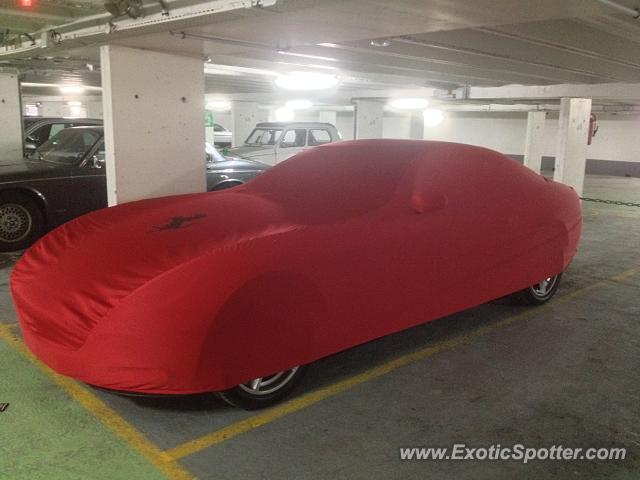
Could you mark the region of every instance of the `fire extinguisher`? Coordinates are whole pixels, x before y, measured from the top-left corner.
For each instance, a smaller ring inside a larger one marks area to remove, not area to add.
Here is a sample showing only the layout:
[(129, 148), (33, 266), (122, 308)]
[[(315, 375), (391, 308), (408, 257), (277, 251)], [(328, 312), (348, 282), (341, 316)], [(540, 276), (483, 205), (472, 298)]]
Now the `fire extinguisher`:
[(595, 114), (591, 113), (589, 122), (588, 141), (588, 145), (591, 145), (593, 137), (595, 137), (599, 127), (597, 123), (597, 118)]

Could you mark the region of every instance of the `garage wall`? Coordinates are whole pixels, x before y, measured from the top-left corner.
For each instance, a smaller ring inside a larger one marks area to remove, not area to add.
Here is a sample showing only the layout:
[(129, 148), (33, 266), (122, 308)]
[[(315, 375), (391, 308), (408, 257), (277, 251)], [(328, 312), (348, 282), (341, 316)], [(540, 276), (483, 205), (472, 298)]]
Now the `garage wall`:
[(31, 105), (40, 102), (40, 106), (38, 109), (39, 116), (50, 117), (66, 117), (89, 118), (103, 118), (102, 107), (102, 101), (99, 99), (93, 99), (89, 100), (83, 99), (78, 100), (83, 104), (78, 107), (68, 105), (67, 100), (43, 100), (36, 97), (23, 97), (22, 103), (25, 110), (27, 105)]
[[(516, 157), (523, 155), (526, 126), (526, 112), (489, 113), (485, 112), (447, 112), (441, 125), (425, 129), (425, 138), (429, 139), (467, 143), (491, 148)], [(598, 120), (600, 129), (592, 144), (587, 150), (588, 159), (595, 160), (637, 163), (640, 170), (640, 115), (614, 114), (598, 114)], [(387, 112), (383, 121), (383, 138), (410, 138), (410, 116)], [(551, 157), (555, 155), (557, 127), (557, 113), (550, 113), (545, 126), (545, 156)], [(65, 101), (54, 101), (44, 100), (40, 109), (40, 116), (70, 116), (70, 108)], [(345, 140), (353, 139), (353, 112), (337, 112), (336, 125)], [(88, 117), (102, 118), (102, 105), (100, 101), (84, 99), (82, 108)], [(214, 121), (227, 128), (231, 128), (231, 112), (214, 112)], [(296, 121), (318, 121), (318, 111), (296, 112)], [(259, 109), (264, 115), (263, 122), (268, 120), (269, 112), (265, 109)], [(37, 98), (24, 98), (23, 103), (34, 103)]]
[[(467, 143), (487, 147), (512, 155), (523, 155), (526, 129), (526, 113), (503, 113), (499, 114), (448, 112), (441, 126), (425, 129), (425, 138), (429, 139)], [(638, 132), (640, 125), (640, 115), (600, 114), (598, 118), (599, 130), (591, 145), (587, 149), (587, 158), (597, 160), (607, 160), (640, 163), (640, 136)], [(558, 125), (557, 114), (550, 114), (545, 125), (545, 147), (544, 156), (555, 156)]]

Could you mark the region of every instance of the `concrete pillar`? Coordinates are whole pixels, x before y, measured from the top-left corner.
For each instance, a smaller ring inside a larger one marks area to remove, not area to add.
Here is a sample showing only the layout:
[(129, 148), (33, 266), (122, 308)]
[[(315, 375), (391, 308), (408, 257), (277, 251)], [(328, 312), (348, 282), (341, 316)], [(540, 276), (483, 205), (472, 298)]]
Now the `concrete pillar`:
[(233, 137), (232, 146), (241, 146), (260, 120), (258, 109), (258, 103), (245, 101), (232, 101), (232, 129)]
[(422, 111), (412, 113), (410, 117), (410, 127), (409, 138), (412, 139), (423, 140), (425, 137), (425, 133), (424, 116)]
[(320, 122), (329, 123), (335, 126), (336, 124), (337, 116), (337, 112), (335, 111), (319, 111), (318, 114), (318, 121)]
[(542, 157), (544, 152), (544, 131), (546, 116), (546, 112), (534, 111), (528, 112), (524, 156), (524, 165), (537, 173), (541, 172)]
[(0, 155), (5, 158), (22, 157), (23, 153), (23, 124), (21, 106), (21, 100), (18, 76), (18, 72), (0, 72)]
[(584, 181), (589, 122), (591, 110), (591, 99), (568, 98), (562, 98), (560, 108), (558, 142), (555, 165), (554, 180), (561, 182), (574, 188), (578, 195), (582, 197)]
[(202, 61), (196, 58), (113, 45), (101, 46), (101, 56), (108, 198), (109, 206), (140, 199), (206, 191), (206, 184), (204, 137), (204, 75)]
[(354, 139), (382, 138), (383, 132), (383, 121), (384, 103), (373, 100), (355, 100), (354, 127)]

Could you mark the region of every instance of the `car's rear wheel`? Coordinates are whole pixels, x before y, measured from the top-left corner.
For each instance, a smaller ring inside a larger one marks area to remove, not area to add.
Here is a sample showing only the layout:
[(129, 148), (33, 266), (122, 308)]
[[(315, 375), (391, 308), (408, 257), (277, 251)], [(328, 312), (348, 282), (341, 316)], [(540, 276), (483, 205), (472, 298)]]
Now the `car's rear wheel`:
[(306, 366), (299, 366), (267, 376), (258, 378), (244, 384), (239, 385), (231, 389), (217, 393), (221, 398), (228, 403), (234, 406), (249, 410), (253, 410), (268, 407), (280, 401), (288, 395), (294, 389), (301, 379), (306, 369)]
[(554, 276), (548, 277), (529, 287), (514, 294), (513, 298), (520, 303), (527, 305), (540, 305), (545, 303), (551, 299), (555, 294), (559, 286), (562, 274), (559, 274)]
[(44, 226), (44, 218), (42, 212), (34, 199), (23, 193), (19, 192), (7, 192), (5, 193), (0, 193), (0, 251), (4, 252), (24, 249), (31, 245), (42, 233)]

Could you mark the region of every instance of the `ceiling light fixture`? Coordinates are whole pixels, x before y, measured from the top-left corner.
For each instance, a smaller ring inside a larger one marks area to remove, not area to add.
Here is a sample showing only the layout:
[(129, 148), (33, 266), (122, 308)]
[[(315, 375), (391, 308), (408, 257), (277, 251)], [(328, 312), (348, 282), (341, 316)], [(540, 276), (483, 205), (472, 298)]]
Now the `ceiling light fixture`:
[(389, 104), (392, 108), (400, 110), (414, 110), (423, 109), (427, 107), (429, 103), (426, 99), (420, 98), (400, 98), (398, 99), (392, 100)]
[(63, 85), (59, 87), (59, 89), (61, 93), (70, 94), (80, 94), (84, 92), (84, 88), (83, 86), (75, 85)]
[(294, 111), (286, 107), (277, 108), (274, 112), (275, 117), (278, 122), (290, 122), (294, 120), (295, 115)]
[(338, 60), (337, 58), (331, 57), (322, 56), (307, 54), (292, 52), (291, 51), (279, 50), (278, 53), (282, 55), (285, 55), (297, 57), (310, 59), (317, 60), (322, 60), (326, 61), (337, 62)]
[[(70, 86), (75, 88), (77, 86), (68, 85), (53, 83), (27, 82), (21, 82), (21, 87), (45, 88), (56, 88), (60, 89)], [(98, 86), (82, 85), (84, 86), (78, 86), (84, 90), (96, 91), (100, 91), (103, 89)]]
[(331, 88), (338, 84), (339, 80), (335, 75), (317, 73), (315, 72), (309, 72), (295, 71), (290, 73), (281, 75), (276, 78), (275, 83), (278, 87), (288, 90), (308, 91), (311, 90), (323, 90)]
[(290, 100), (285, 103), (285, 107), (291, 110), (305, 110), (310, 108), (314, 105), (311, 101), (304, 99), (297, 99), (293, 100)]
[(427, 109), (423, 112), (424, 124), (425, 127), (434, 127), (439, 125), (443, 122), (444, 114), (442, 110), (436, 109)]
[(71, 101), (67, 102), (67, 106), (78, 107), (82, 106), (82, 102), (78, 101)]
[(391, 42), (387, 39), (375, 39), (370, 41), (370, 45), (376, 47), (386, 47), (390, 46)]

